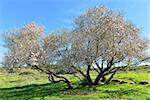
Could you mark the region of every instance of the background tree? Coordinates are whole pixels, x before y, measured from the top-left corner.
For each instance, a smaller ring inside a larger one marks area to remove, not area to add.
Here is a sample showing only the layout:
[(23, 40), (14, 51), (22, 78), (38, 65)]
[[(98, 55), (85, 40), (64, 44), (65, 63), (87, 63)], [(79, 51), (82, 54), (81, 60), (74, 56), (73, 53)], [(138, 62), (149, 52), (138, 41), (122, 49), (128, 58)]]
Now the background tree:
[[(39, 44), (42, 35), (44, 31), (42, 27), (34, 23), (30, 23), (32, 24), (29, 24), (20, 29), (10, 31), (6, 33), (5, 38), (5, 45), (8, 49), (8, 52), (6, 56), (5, 57), (6, 61), (5, 59), (5, 65), (7, 65), (9, 67), (16, 67), (29, 66), (33, 63), (32, 61), (33, 59), (31, 58), (33, 53), (40, 53), (40, 42)], [(9, 60), (6, 59), (11, 59)]]

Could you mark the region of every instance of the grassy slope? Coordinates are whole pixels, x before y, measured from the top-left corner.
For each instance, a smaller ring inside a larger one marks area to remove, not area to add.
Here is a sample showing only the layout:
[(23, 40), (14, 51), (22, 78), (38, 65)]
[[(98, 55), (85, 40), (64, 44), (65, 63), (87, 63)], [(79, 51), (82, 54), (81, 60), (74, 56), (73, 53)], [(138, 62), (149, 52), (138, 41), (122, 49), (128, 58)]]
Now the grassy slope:
[[(113, 100), (120, 99), (142, 100), (145, 100), (150, 99), (150, 84), (146, 85), (132, 84), (128, 84), (133, 81), (138, 83), (139, 82), (143, 80), (149, 81), (150, 83), (150, 73), (144, 72), (134, 71), (136, 72), (122, 72), (117, 74), (114, 78), (117, 79), (123, 80), (129, 82), (126, 84), (111, 84), (93, 87), (82, 87), (78, 86), (79, 82), (78, 83), (78, 79), (72, 78), (71, 76), (67, 75), (67, 77), (71, 79), (71, 81), (75, 84), (73, 84), (76, 88), (76, 89), (65, 91), (66, 84), (62, 83), (52, 84), (48, 82), (47, 77), (46, 75), (43, 75), (35, 71), (27, 70), (24, 72), (32, 72), (24, 75), (19, 75), (19, 73), (9, 74), (0, 72), (0, 100), (49, 100), (98, 100), (103, 100), (111, 99), (109, 100), (115, 99)], [(94, 78), (95, 74), (93, 73), (92, 73)]]

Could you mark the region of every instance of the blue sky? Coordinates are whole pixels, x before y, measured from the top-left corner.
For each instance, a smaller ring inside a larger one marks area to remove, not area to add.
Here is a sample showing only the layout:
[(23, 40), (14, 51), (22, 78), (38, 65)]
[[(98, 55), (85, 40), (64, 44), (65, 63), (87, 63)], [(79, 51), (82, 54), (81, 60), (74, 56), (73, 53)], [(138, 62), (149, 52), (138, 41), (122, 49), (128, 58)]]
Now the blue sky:
[(126, 17), (134, 23), (137, 27), (141, 28), (143, 33), (142, 35), (147, 37), (150, 38), (150, 0), (0, 0), (0, 62), (2, 59), (3, 53), (7, 50), (3, 48), (3, 39), (2, 41), (3, 32), (15, 28), (19, 28), (26, 24), (31, 22), (35, 22), (45, 26), (46, 33), (47, 32), (53, 31), (60, 28), (69, 28), (71, 29), (73, 25), (72, 24), (74, 19), (89, 8), (99, 5), (104, 5), (108, 7), (109, 8), (116, 10), (122, 10), (125, 14)]

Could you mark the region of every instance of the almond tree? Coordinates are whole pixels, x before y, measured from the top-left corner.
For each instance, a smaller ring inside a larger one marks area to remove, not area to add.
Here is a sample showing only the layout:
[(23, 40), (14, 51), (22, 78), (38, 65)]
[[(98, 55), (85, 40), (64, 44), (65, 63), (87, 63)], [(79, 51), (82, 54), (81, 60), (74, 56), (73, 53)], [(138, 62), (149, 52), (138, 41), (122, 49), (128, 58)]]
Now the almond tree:
[[(53, 83), (62, 81), (66, 83), (67, 84), (69, 89), (73, 88), (70, 81), (66, 78), (62, 76), (58, 75), (56, 70), (57, 70), (61, 69), (54, 63), (58, 63), (59, 57), (60, 57), (58, 53), (59, 50), (57, 49), (62, 48), (65, 43), (65, 39), (63, 35), (52, 35), (45, 37), (42, 41), (42, 35), (44, 31), (43, 27), (38, 25), (34, 23), (30, 23), (32, 24), (29, 24), (20, 29), (10, 31), (6, 34), (5, 39), (5, 45), (8, 49), (8, 52), (6, 56), (5, 57), (4, 64), (7, 68), (12, 69), (14, 69), (20, 67), (30, 67), (35, 69), (39, 71), (49, 75), (49, 81), (53, 82), (55, 82)], [(54, 80), (54, 76), (59, 79), (58, 81)], [(63, 69), (64, 69), (64, 67), (60, 68)], [(52, 63), (53, 65), (53, 66), (51, 65)]]
[[(106, 83), (110, 83), (109, 82), (115, 74), (118, 69), (121, 69), (127, 66), (136, 65), (144, 61), (149, 59), (149, 56), (148, 56), (146, 51), (144, 51), (148, 49), (148, 41), (140, 35), (140, 30), (133, 24), (126, 19), (120, 12), (116, 12), (102, 6), (103, 7), (98, 7), (91, 9), (90, 9), (85, 13), (78, 17), (75, 21), (75, 27), (72, 36), (71, 48), (69, 49), (70, 53), (67, 59), (71, 60), (69, 61), (68, 61), (71, 66), (83, 76), (87, 85), (98, 85), (99, 81), (101, 80)], [(90, 69), (93, 68), (98, 74), (95, 80), (91, 80)], [(84, 73), (80, 70), (75, 67), (78, 65), (86, 68), (86, 73)], [(118, 67), (116, 66), (119, 62), (123, 67)], [(110, 78), (106, 79), (105, 76), (111, 74)]]
[[(20, 29), (13, 30), (6, 33), (5, 38), (5, 45), (8, 49), (8, 53), (5, 57), (6, 61), (5, 59), (5, 65), (8, 64), (8, 67), (17, 67), (28, 66), (32, 65), (31, 58), (33, 53), (40, 53), (40, 44), (39, 42), (41, 37), (44, 30), (42, 29), (44, 28), (34, 23), (30, 23), (32, 24), (29, 24)], [(11, 60), (6, 60), (9, 59)]]

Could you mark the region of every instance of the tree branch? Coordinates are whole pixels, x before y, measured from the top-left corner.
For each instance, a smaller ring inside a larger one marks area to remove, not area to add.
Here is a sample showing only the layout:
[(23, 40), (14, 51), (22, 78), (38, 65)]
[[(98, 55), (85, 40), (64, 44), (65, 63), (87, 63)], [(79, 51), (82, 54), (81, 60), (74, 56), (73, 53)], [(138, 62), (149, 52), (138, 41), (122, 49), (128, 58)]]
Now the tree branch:
[(63, 81), (64, 82), (68, 85), (68, 89), (72, 89), (73, 88), (70, 81), (66, 78), (62, 76), (60, 76), (56, 74), (49, 70), (47, 70), (49, 71), (45, 73), (50, 74), (51, 74), (55, 76), (56, 78), (60, 78), (65, 80), (60, 80), (58, 81)]
[(86, 76), (83, 72), (72, 65), (71, 67), (73, 68), (86, 78)]
[(93, 66), (92, 66), (94, 70), (98, 73), (100, 72)]

